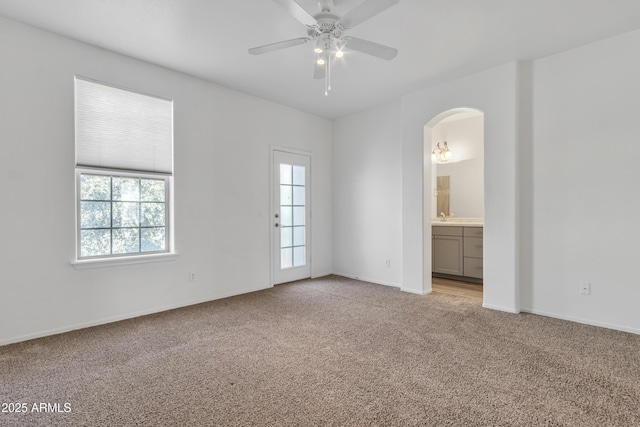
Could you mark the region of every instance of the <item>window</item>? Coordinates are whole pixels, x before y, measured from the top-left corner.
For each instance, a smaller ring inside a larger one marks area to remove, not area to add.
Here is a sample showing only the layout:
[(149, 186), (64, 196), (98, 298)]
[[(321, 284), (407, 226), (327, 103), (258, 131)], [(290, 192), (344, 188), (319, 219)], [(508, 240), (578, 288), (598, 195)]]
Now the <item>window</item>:
[(87, 173), (79, 171), (80, 202), (79, 207), (80, 228), (79, 239), (80, 258), (113, 255), (127, 255), (139, 253), (166, 252), (167, 208), (167, 181), (161, 177), (146, 177), (97, 173), (93, 172)]
[(171, 244), (170, 214), (171, 210), (172, 148), (172, 101), (130, 91), (76, 77), (75, 82), (76, 120), (76, 187), (77, 209), (77, 259), (82, 260), (165, 253), (170, 252)]

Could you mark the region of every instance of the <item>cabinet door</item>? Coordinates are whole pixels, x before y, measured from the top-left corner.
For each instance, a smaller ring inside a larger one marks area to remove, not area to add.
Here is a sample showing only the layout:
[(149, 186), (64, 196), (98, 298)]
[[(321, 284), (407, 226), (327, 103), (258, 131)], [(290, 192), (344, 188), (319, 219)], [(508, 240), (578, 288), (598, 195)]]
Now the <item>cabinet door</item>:
[(463, 276), (463, 238), (458, 236), (439, 236), (433, 236), (433, 245), (432, 247), (433, 261), (432, 271), (437, 273)]

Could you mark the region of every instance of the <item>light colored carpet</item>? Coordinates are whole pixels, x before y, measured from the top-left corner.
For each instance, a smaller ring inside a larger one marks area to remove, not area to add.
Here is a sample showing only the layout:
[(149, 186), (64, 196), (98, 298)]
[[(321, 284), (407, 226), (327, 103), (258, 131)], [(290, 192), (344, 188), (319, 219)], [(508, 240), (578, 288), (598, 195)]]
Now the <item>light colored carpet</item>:
[[(0, 402), (29, 403), (29, 412), (17, 414), (0, 413), (0, 426), (61, 425), (114, 426), (123, 425), (202, 426), (313, 426), (415, 426), (640, 426), (640, 336), (532, 315), (514, 315), (483, 309), (478, 301), (447, 295), (418, 296), (401, 292), (397, 289), (332, 276), (280, 286), (268, 290), (46, 338), (0, 347)], [(70, 413), (31, 413), (33, 402), (71, 403)]]

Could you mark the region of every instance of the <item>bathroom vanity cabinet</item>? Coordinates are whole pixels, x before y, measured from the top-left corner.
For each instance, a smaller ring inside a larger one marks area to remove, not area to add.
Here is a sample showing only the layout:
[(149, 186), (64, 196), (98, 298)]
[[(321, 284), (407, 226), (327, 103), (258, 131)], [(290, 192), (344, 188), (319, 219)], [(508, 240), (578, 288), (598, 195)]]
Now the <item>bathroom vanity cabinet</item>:
[(464, 248), (463, 271), (463, 276), (481, 279), (483, 278), (483, 227), (463, 227), (463, 234), (464, 238), (463, 244)]
[(437, 276), (459, 276), (464, 279), (481, 282), (483, 277), (483, 226), (450, 225), (440, 226), (433, 225), (432, 230), (432, 272)]
[(463, 276), (463, 227), (453, 226), (434, 226), (432, 229), (432, 272), (435, 273)]

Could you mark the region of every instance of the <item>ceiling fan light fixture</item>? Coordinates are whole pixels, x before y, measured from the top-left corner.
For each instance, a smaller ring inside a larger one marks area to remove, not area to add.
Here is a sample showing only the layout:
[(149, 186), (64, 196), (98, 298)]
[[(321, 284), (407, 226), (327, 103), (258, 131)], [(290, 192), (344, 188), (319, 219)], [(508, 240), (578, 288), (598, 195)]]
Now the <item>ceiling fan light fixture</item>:
[[(330, 74), (331, 62), (336, 58), (344, 58), (344, 47), (349, 43), (349, 52), (355, 51), (383, 59), (388, 60), (394, 59), (398, 52), (396, 49), (377, 43), (345, 35), (343, 31), (351, 29), (399, 2), (399, 0), (360, 0), (359, 5), (353, 8), (343, 16), (336, 15), (334, 11), (335, 0), (315, 0), (320, 13), (316, 13), (309, 9), (309, 5), (302, 6), (298, 0), (273, 0), (286, 9), (299, 21), (306, 26), (307, 36), (248, 49), (250, 54), (257, 55), (303, 44), (313, 41), (315, 42), (313, 50), (316, 56), (316, 63), (314, 69), (314, 79), (325, 79), (325, 96), (331, 91)], [(305, 0), (307, 4), (312, 0)]]
[(321, 38), (318, 38), (315, 46), (314, 51), (316, 54), (320, 54), (324, 52), (323, 42)]

